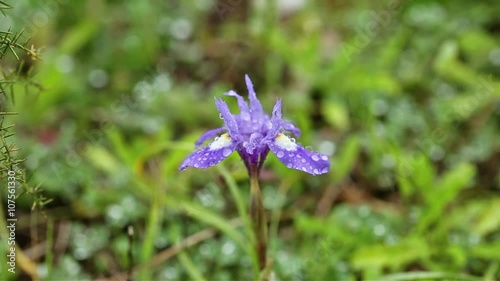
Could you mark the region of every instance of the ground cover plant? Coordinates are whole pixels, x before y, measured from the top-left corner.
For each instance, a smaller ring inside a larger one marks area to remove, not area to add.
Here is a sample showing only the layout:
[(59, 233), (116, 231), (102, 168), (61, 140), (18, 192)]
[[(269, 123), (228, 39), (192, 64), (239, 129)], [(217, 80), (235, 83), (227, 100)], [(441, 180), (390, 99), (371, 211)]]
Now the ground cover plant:
[[(240, 153), (228, 154), (225, 160), (206, 169), (178, 169), (201, 164), (184, 160), (195, 151), (195, 142), (205, 132), (228, 122), (213, 103), (223, 97), (230, 113), (241, 117), (242, 102), (230, 90), (247, 98), (248, 75), (262, 107), (270, 119), (279, 98), (283, 120), (301, 130), (295, 144), (328, 157), (329, 171), (310, 174), (287, 168), (278, 151), (268, 154), (259, 174), (263, 216), (267, 219), (266, 256), (272, 263), (264, 277), (279, 280), (500, 280), (500, 25), (498, 1), (432, 0), (394, 1), (139, 1), (1, 0), (0, 5), (0, 153), (1, 187), (0, 280), (239, 280), (255, 280), (258, 264), (248, 204), (252, 195), (248, 172), (249, 160), (242, 163)], [(16, 273), (9, 272), (9, 172), (16, 163)], [(253, 148), (249, 133), (246, 148)], [(224, 138), (217, 143), (226, 148)]]

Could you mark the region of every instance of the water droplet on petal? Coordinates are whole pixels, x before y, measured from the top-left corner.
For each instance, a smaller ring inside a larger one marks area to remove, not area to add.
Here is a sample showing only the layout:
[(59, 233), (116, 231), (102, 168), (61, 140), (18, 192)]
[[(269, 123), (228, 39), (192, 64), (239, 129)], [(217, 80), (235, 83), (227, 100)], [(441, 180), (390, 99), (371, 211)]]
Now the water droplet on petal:
[(292, 168), (292, 164), (287, 164), (287, 168)]
[(317, 173), (318, 175), (319, 171), (318, 169), (314, 169), (313, 171), (316, 175)]
[(302, 170), (305, 172), (307, 172), (307, 169), (304, 167), (302, 167)]
[(284, 152), (283, 151), (279, 151), (276, 155), (278, 158), (282, 158), (284, 156)]
[(307, 162), (306, 161), (306, 160), (302, 158), (301, 161), (303, 163)]
[(228, 156), (232, 153), (232, 150), (228, 148), (225, 148), (223, 151), (223, 156), (227, 157)]
[(322, 155), (321, 158), (322, 160), (327, 161), (328, 159), (328, 157), (324, 155)]
[(313, 159), (311, 160), (318, 161), (319, 161), (319, 157), (317, 155), (313, 155), (311, 158)]
[(242, 120), (247, 121), (249, 121), (251, 118), (249, 113), (247, 112), (241, 112), (241, 116)]
[(328, 167), (327, 169), (326, 167), (322, 169), (322, 173), (327, 173), (328, 171)]
[(220, 112), (219, 117), (220, 119), (224, 119), (222, 114)]
[(200, 166), (198, 164), (194, 164), (194, 167), (197, 168)]

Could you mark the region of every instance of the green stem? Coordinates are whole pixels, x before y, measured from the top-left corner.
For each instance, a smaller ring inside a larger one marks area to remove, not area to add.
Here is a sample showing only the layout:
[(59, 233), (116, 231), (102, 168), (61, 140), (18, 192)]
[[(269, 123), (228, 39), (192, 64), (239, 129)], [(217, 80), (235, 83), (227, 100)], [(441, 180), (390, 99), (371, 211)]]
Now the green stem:
[(258, 171), (253, 171), (250, 175), (250, 183), (251, 187), (250, 196), (250, 214), (252, 222), (252, 227), (255, 234), (256, 241), (255, 245), (256, 251), (258, 258), (259, 270), (262, 271), (266, 266), (267, 238), (267, 226), (265, 214), (262, 199), (260, 188), (258, 180)]

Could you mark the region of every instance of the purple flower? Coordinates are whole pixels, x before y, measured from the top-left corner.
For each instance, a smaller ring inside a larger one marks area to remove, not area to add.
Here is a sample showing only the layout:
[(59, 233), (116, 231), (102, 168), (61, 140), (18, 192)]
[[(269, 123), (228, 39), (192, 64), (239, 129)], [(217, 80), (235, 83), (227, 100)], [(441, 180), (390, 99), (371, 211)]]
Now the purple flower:
[(250, 77), (244, 75), (249, 93), (249, 106), (240, 95), (233, 91), (229, 91), (224, 95), (236, 97), (241, 114), (231, 114), (227, 104), (221, 99), (215, 98), (215, 104), (225, 124), (223, 127), (207, 131), (196, 142), (196, 148), (209, 139), (216, 138), (210, 144), (199, 149), (187, 157), (178, 170), (183, 171), (189, 166), (197, 168), (208, 168), (220, 162), (236, 150), (243, 160), (250, 174), (259, 173), (266, 157), (271, 150), (281, 162), (289, 168), (296, 169), (310, 174), (317, 175), (323, 174), (329, 171), (330, 164), (328, 156), (310, 151), (296, 143), (294, 139), (288, 136), (283, 132), (288, 131), (298, 137), (301, 131), (293, 124), (282, 119), (281, 102), (279, 98), (274, 107), (271, 117), (263, 111), (262, 105), (257, 98)]

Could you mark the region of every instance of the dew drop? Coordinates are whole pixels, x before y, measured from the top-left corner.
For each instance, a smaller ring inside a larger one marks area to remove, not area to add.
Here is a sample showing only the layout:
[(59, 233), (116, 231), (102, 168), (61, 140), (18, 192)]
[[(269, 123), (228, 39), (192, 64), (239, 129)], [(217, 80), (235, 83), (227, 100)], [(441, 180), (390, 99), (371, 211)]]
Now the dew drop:
[(292, 168), (292, 164), (287, 164), (287, 168)]
[(222, 153), (224, 157), (225, 157), (229, 156), (232, 152), (232, 150), (228, 148), (226, 148), (222, 151), (224, 152)]
[(279, 151), (276, 155), (278, 158), (282, 158), (284, 156), (284, 152), (283, 151)]
[(307, 169), (304, 167), (302, 167), (302, 170), (305, 172), (307, 172)]
[(385, 226), (380, 224), (378, 224), (374, 226), (374, 234), (377, 236), (383, 236), (386, 232)]
[(231, 242), (225, 242), (221, 249), (223, 254), (225, 255), (229, 255), (233, 254), (236, 248), (236, 246)]
[(328, 157), (324, 155), (322, 155), (321, 158), (322, 160), (327, 161), (328, 159)]
[(303, 163), (307, 162), (306, 161), (306, 160), (302, 158), (301, 161)]
[(313, 171), (316, 175), (317, 173), (318, 175), (319, 171), (318, 169), (314, 169)]
[(194, 164), (194, 167), (197, 168), (200, 166), (198, 164)]
[(222, 114), (219, 114), (219, 118), (222, 119), (224, 119)]
[(327, 173), (328, 171), (328, 167), (327, 169), (326, 167), (322, 169), (322, 173)]
[(311, 158), (313, 159), (311, 160), (318, 161), (319, 161), (319, 157), (317, 155), (313, 155)]
[(250, 118), (250, 114), (247, 112), (241, 112), (241, 118), (246, 121), (248, 121), (252, 118)]

